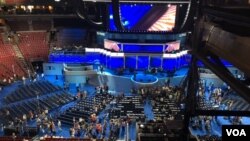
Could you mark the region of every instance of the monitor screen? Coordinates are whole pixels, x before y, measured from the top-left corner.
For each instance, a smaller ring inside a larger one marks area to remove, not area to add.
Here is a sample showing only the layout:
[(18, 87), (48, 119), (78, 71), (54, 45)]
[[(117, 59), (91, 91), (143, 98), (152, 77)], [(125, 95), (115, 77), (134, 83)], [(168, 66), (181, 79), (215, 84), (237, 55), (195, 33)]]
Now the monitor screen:
[[(120, 16), (122, 24), (125, 29), (125, 30), (134, 31), (147, 31), (151, 32), (156, 31), (163, 31), (167, 32), (172, 31), (175, 26), (176, 10), (177, 5), (163, 5), (143, 4), (120, 4)], [(109, 8), (109, 29), (115, 31), (117, 30), (114, 20), (112, 6), (110, 3)]]
[(117, 42), (105, 39), (104, 42), (104, 48), (109, 50), (119, 52), (120, 50), (120, 44)]
[(165, 52), (169, 53), (170, 52), (176, 51), (180, 49), (180, 41), (176, 41), (172, 42), (166, 43), (165, 50)]

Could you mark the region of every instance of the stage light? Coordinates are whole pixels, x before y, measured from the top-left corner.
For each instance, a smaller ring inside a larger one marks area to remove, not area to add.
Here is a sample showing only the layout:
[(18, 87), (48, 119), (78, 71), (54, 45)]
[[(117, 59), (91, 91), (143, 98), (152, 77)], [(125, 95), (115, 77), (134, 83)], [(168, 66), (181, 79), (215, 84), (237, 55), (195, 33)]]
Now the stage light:
[(182, 4), (180, 4), (180, 7), (182, 7)]
[(55, 2), (60, 2), (60, 0), (55, 0)]
[(144, 125), (142, 124), (140, 124), (140, 128), (144, 128)]
[(171, 4), (168, 4), (168, 7), (171, 7)]
[(112, 19), (113, 19), (113, 15), (110, 15), (109, 18)]

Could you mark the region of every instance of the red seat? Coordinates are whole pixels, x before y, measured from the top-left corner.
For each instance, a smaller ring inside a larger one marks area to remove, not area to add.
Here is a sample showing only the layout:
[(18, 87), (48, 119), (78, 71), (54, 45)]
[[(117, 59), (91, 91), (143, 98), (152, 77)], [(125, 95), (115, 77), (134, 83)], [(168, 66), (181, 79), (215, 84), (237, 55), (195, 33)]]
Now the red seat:
[(41, 59), (46, 60), (48, 59), (49, 49), (46, 39), (47, 33), (45, 32), (18, 32), (19, 36), (19, 42), (18, 46), (20, 49), (22, 53), (27, 60), (37, 59)]

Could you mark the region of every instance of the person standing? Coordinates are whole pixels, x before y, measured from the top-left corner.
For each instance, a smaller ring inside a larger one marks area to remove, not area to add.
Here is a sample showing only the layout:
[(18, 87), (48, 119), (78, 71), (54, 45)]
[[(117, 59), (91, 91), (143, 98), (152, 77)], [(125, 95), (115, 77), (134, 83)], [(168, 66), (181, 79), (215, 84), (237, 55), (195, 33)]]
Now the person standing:
[(61, 121), (59, 119), (57, 125), (58, 126), (58, 130), (61, 131), (62, 130), (61, 125)]

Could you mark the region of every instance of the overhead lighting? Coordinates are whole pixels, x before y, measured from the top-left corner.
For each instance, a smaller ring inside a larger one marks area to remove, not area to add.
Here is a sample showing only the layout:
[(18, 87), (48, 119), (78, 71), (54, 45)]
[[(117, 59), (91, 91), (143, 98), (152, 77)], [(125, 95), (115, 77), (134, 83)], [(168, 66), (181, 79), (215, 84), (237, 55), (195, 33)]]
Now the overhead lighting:
[(55, 2), (60, 2), (60, 0), (55, 0)]

